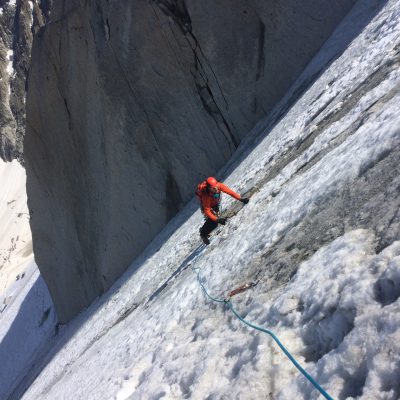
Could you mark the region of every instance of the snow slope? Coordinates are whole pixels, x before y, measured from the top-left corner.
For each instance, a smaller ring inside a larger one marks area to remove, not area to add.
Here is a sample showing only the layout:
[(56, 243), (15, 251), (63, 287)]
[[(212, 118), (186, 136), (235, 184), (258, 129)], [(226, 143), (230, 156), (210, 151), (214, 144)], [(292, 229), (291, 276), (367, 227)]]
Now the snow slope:
[(29, 216), (26, 203), (25, 178), (25, 172), (22, 166), (16, 160), (8, 164), (0, 159), (0, 180), (2, 188), (0, 195), (0, 283), (0, 310), (3, 311), (6, 307), (9, 301), (6, 294), (9, 288), (15, 281), (20, 279), (25, 271), (26, 264), (33, 260), (31, 235), (29, 225)]
[[(22, 399), (266, 399), (314, 399), (322, 397), (298, 372), (270, 338), (241, 324), (226, 307), (212, 303), (203, 295), (191, 266), (198, 268), (204, 285), (213, 296), (221, 298), (244, 282), (260, 280), (257, 286), (232, 298), (233, 304), (249, 322), (272, 329), (298, 360), (334, 398), (393, 399), (400, 398), (400, 237), (399, 232), (400, 156), (400, 2), (360, 0), (273, 113), (256, 127), (225, 171), (225, 182), (239, 192), (251, 195), (250, 203), (243, 209), (224, 197), (223, 208), (231, 217), (226, 226), (218, 230), (207, 249), (199, 248), (198, 230), (202, 217), (193, 201), (165, 228), (112, 289), (61, 331), (56, 343), (36, 373), (40, 374), (24, 395)], [(375, 11), (380, 11), (341, 55), (339, 43), (359, 20)], [(290, 98), (304, 83), (314, 80), (312, 86), (289, 108)]]
[(41, 278), (32, 253), (32, 240), (29, 225), (29, 216), (27, 207), (25, 183), (26, 179), (24, 168), (15, 160), (9, 163), (0, 160), (0, 184), (2, 189), (0, 193), (0, 341), (0, 399), (6, 398), (11, 389), (31, 368), (31, 363), (35, 360), (43, 345), (48, 343), (49, 338), (53, 335), (56, 318), (50, 297), (46, 286)]

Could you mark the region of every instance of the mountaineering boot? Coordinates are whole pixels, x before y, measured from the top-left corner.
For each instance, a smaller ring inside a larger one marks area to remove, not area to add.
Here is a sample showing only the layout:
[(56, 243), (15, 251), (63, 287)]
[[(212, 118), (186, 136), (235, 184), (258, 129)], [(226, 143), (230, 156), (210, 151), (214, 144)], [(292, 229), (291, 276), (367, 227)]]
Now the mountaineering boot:
[(201, 236), (201, 238), (204, 244), (209, 245), (210, 243), (210, 242), (207, 236)]

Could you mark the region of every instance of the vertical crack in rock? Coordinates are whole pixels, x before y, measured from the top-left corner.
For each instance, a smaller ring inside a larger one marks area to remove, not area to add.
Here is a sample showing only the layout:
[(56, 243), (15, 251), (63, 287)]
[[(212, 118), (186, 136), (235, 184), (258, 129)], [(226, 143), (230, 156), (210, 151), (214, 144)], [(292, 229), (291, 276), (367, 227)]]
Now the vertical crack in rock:
[(258, 47), (258, 59), (257, 64), (256, 80), (257, 82), (260, 78), (260, 77), (264, 76), (265, 60), (264, 46), (265, 42), (265, 25), (261, 19), (259, 21), (259, 26)]
[(110, 33), (111, 31), (108, 18), (107, 18), (105, 22), (105, 23), (104, 27), (105, 25), (106, 39), (109, 40), (110, 40)]
[(210, 81), (206, 69), (209, 70), (224, 102), (224, 106), (227, 110), (229, 105), (215, 72), (203, 51), (197, 38), (192, 29), (191, 19), (185, 4), (184, 0), (153, 0), (164, 14), (172, 19), (177, 25), (186, 39), (189, 46), (193, 53), (195, 71), (190, 71), (194, 81), (196, 89), (199, 95), (201, 101), (205, 109), (214, 121), (217, 127), (221, 132), (227, 141), (231, 155), (235, 151), (239, 144), (238, 140), (233, 135), (231, 127), (221, 109), (210, 86)]
[(233, 153), (240, 143), (235, 138), (232, 132), (229, 124), (222, 112), (221, 109), (216, 100), (212, 90), (209, 84), (209, 79), (204, 64), (199, 57), (203, 57), (202, 58), (209, 68), (219, 89), (225, 103), (225, 107), (228, 108), (228, 104), (227, 100), (223, 94), (222, 90), (215, 73), (204, 54), (198, 41), (191, 30), (188, 34), (195, 44), (193, 45), (186, 34), (186, 38), (189, 45), (193, 52), (195, 63), (194, 62), (195, 72), (191, 71), (199, 96), (206, 110), (215, 122), (219, 130), (222, 132), (228, 143), (231, 153)]
[(191, 31), (191, 20), (187, 9), (184, 0), (153, 0), (164, 14), (173, 19), (181, 30), (184, 35)]
[(172, 173), (168, 172), (165, 191), (166, 193), (166, 212), (167, 220), (169, 220), (177, 214), (180, 208), (180, 205), (183, 204), (182, 198), (179, 189), (178, 185)]
[[(199, 56), (197, 54), (197, 50), (199, 50), (201, 55), (211, 72), (214, 78), (221, 95), (225, 103), (225, 107), (228, 108), (228, 102), (223, 92), (220, 84), (215, 72), (203, 51), (199, 42), (197, 38), (194, 34), (192, 30), (188, 32), (190, 37), (191, 37), (195, 44), (193, 47), (189, 40), (188, 41), (189, 45), (194, 53), (198, 60), (200, 60)], [(203, 65), (202, 66), (204, 73), (206, 73)]]
[[(102, 5), (96, 2), (93, 6), (94, 11), (91, 12), (99, 18), (95, 18), (96, 23), (95, 24), (99, 30), (99, 31), (103, 33), (106, 40), (107, 41), (111, 40), (110, 39), (111, 30), (109, 20), (109, 5), (107, 1), (107, 7), (103, 10)], [(93, 29), (92, 22), (90, 24), (94, 40), (98, 49), (102, 47), (96, 37), (95, 32), (97, 32), (97, 29)]]
[(65, 107), (67, 112), (68, 118), (68, 126), (70, 131), (72, 131), (73, 128), (72, 123), (71, 113), (66, 99), (65, 97), (63, 98)]

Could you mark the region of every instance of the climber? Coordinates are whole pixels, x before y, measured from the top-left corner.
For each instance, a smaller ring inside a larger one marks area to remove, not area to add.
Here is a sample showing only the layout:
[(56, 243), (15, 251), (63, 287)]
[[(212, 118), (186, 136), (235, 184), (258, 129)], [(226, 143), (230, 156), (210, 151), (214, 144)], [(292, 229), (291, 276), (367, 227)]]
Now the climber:
[(222, 183), (217, 181), (214, 177), (210, 177), (198, 185), (195, 193), (200, 202), (202, 211), (206, 220), (204, 224), (200, 229), (200, 235), (204, 243), (208, 245), (209, 243), (209, 234), (220, 224), (225, 225), (226, 221), (226, 218), (219, 218), (219, 209), (221, 198), (221, 191), (240, 201), (244, 204), (249, 203), (249, 198), (241, 198), (241, 196)]

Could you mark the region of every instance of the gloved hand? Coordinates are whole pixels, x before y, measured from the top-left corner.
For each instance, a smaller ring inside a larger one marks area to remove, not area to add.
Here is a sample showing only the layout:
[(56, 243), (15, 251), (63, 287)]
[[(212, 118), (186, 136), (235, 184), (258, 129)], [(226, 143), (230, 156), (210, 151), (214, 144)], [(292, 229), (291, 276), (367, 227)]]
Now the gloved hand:
[(220, 224), (225, 225), (226, 223), (227, 218), (220, 218), (216, 221)]
[(241, 198), (240, 200), (243, 204), (247, 204), (249, 201), (249, 199), (247, 198)]

